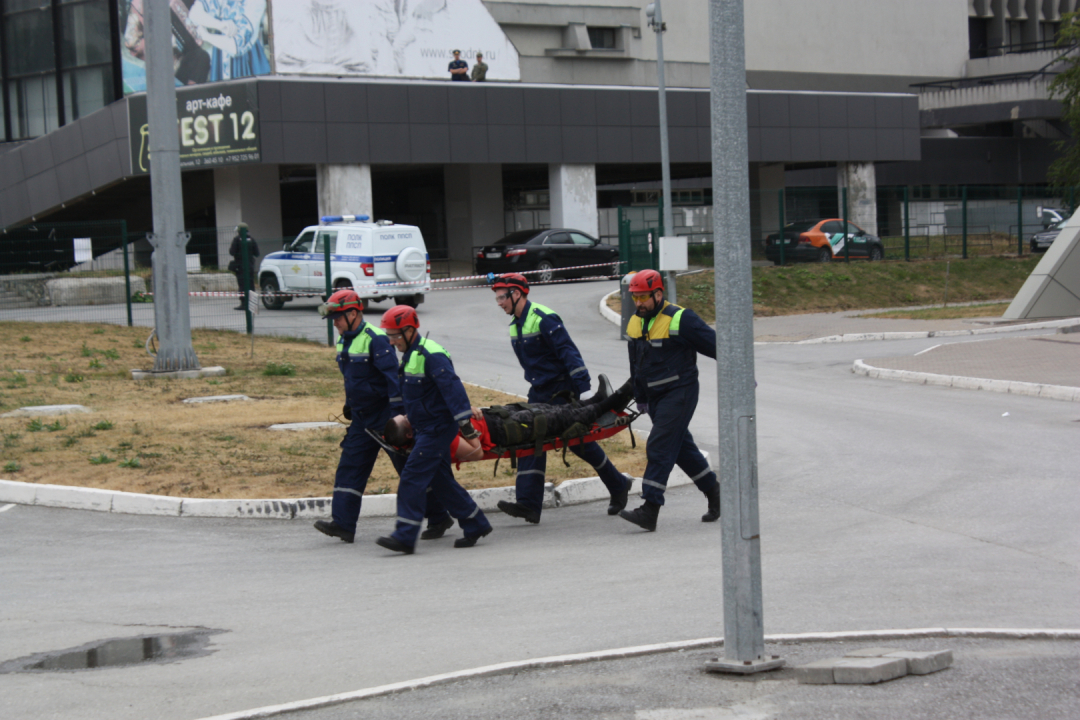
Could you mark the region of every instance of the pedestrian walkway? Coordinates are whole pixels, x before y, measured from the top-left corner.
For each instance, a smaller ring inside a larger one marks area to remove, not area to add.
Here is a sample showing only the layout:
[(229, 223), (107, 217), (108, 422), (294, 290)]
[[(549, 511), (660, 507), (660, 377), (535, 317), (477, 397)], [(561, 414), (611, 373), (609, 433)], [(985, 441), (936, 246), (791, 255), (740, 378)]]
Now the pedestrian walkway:
[(944, 343), (912, 356), (877, 357), (867, 363), (878, 368), (1021, 382), (1074, 387), (1080, 387), (1080, 333), (1058, 333), (1053, 335), (1034, 337), (1006, 338), (993, 338), (978, 342)]
[[(823, 717), (900, 719), (965, 716), (993, 720), (1031, 720), (1073, 716), (1080, 700), (1074, 672), (1080, 653), (1075, 631), (1060, 639), (1025, 638), (1022, 634), (962, 632), (962, 637), (915, 631), (907, 637), (854, 639), (842, 632), (833, 641), (807, 639), (765, 643), (765, 654), (783, 658), (784, 668), (746, 677), (704, 672), (705, 662), (723, 654), (723, 647), (706, 648), (692, 643), (685, 649), (643, 653), (613, 651), (602, 662), (573, 657), (545, 659), (514, 667), (495, 666), (284, 705), (222, 715), (203, 720), (232, 720), (284, 716), (301, 720), (394, 719), (406, 717), (436, 717), (451, 720), (612, 717), (642, 720), (816, 720)], [(794, 667), (871, 646), (920, 651), (951, 650), (954, 665), (931, 675), (909, 676), (874, 685), (806, 685), (797, 683)]]

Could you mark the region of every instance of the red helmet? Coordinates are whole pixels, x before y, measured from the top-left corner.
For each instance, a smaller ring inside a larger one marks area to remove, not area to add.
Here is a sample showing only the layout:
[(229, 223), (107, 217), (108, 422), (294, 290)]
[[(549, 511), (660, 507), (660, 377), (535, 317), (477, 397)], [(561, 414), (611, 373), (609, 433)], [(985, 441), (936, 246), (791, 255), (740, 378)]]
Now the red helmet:
[(629, 282), (629, 289), (631, 293), (650, 293), (656, 290), (663, 290), (663, 282), (661, 274), (655, 270), (647, 269), (634, 273)]
[(363, 302), (354, 290), (350, 288), (338, 290), (331, 294), (325, 303), (319, 306), (319, 312), (322, 317), (334, 318), (344, 313), (349, 310), (363, 311)]
[(408, 327), (419, 329), (419, 321), (417, 313), (415, 309), (407, 305), (398, 305), (387, 311), (382, 317), (380, 328), (388, 330), (399, 330)]
[(493, 290), (504, 289), (519, 289), (523, 295), (529, 294), (529, 282), (524, 276), (518, 273), (502, 274), (496, 277), (492, 285)]

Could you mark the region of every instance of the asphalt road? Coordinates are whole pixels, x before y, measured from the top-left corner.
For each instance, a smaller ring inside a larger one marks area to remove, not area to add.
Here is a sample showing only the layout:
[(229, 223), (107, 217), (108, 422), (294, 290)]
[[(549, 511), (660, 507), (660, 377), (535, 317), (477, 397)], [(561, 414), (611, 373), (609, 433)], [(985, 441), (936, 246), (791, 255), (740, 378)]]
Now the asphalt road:
[[(331, 541), (301, 522), (156, 518), (17, 506), (0, 513), (0, 661), (171, 628), (215, 628), (207, 654), (185, 660), (123, 668), (0, 674), (0, 718), (88, 718), (185, 720), (506, 661), (722, 635), (720, 526), (699, 523), (706, 500), (691, 486), (671, 491), (657, 533), (644, 533), (593, 504), (547, 511), (538, 527), (494, 514), (495, 532), (471, 550), (454, 550), (449, 539), (423, 544), (414, 557), (391, 556), (371, 542), (392, 527), (387, 518), (361, 521), (355, 546)], [(765, 632), (769, 633), (928, 627), (1077, 627), (1079, 535), (1075, 450), (1080, 409), (1073, 403), (872, 380), (850, 373), (852, 360), (915, 352), (936, 342), (931, 340), (755, 347), (756, 361)], [(506, 321), (487, 290), (458, 290), (432, 296), (421, 308), (422, 330), (449, 349), (462, 379), (515, 393), (527, 389), (507, 341)], [(614, 281), (538, 287), (532, 297), (561, 313), (594, 375), (605, 371), (617, 385), (626, 377), (625, 347), (595, 307)], [(704, 449), (716, 450), (715, 363), (701, 360), (702, 394), (692, 430)], [(298, 307), (258, 321), (260, 332), (324, 334), (312, 312)], [(386, 303), (366, 315), (376, 321)]]

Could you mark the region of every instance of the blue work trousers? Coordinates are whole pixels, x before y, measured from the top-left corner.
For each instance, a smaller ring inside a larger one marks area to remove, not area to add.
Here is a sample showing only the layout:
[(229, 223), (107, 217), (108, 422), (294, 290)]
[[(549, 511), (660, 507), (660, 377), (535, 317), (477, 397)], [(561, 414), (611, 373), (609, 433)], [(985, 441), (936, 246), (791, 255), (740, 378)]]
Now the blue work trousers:
[(664, 505), (664, 495), (671, 470), (676, 465), (686, 473), (703, 493), (709, 493), (717, 485), (717, 478), (705, 458), (695, 444), (688, 428), (697, 404), (699, 388), (696, 382), (690, 386), (672, 389), (657, 397), (649, 397), (649, 414), (653, 424), (646, 445), (647, 466), (643, 476), (642, 496), (646, 501), (659, 505)]
[(430, 485), (432, 498), (453, 517), (457, 520), (465, 535), (469, 537), (477, 536), (491, 527), (486, 517), (467, 492), (455, 480), (451, 466), (450, 445), (459, 430), (455, 424), (417, 430), (414, 446), (401, 472), (397, 498), (397, 521), (392, 537), (411, 548), (416, 544), (427, 506), (427, 491)]
[[(340, 445), (342, 452), (336, 472), (331, 512), (334, 523), (347, 532), (354, 532), (361, 509), (362, 499), (372, 469), (382, 448), (365, 431), (365, 427), (374, 426), (381, 432), (382, 425), (377, 423), (381, 417), (383, 425), (386, 419), (380, 414), (379, 418), (359, 418), (348, 426), (345, 436)], [(390, 458), (399, 475), (404, 464), (404, 458), (396, 454), (390, 454)]]
[[(516, 478), (516, 501), (519, 505), (539, 513), (542, 509), (546, 471), (547, 453), (540, 453), (518, 459), (518, 468)], [(626, 487), (627, 479), (614, 465), (600, 446), (593, 442), (578, 444), (575, 439), (569, 450), (594, 468), (601, 480), (611, 493), (621, 492)], [(533, 388), (529, 392), (528, 403), (567, 404), (565, 397), (552, 398), (550, 394)]]

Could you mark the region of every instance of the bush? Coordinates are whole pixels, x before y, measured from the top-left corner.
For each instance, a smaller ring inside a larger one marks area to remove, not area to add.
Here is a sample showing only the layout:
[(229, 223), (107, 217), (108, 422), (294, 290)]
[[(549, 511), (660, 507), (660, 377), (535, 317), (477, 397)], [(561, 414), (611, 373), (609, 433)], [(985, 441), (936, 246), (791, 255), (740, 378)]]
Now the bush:
[(296, 368), (292, 363), (286, 362), (279, 363), (271, 361), (267, 363), (262, 373), (265, 376), (295, 376), (296, 372)]

